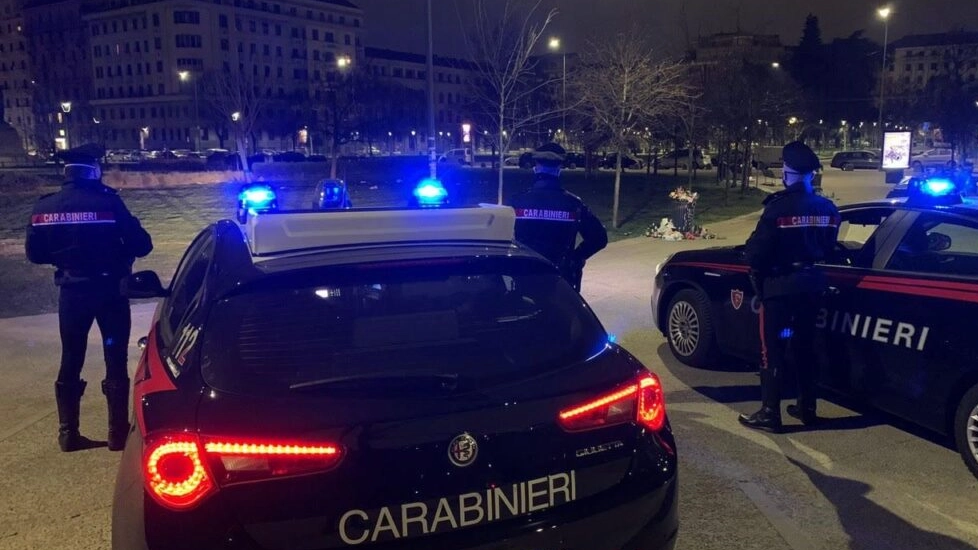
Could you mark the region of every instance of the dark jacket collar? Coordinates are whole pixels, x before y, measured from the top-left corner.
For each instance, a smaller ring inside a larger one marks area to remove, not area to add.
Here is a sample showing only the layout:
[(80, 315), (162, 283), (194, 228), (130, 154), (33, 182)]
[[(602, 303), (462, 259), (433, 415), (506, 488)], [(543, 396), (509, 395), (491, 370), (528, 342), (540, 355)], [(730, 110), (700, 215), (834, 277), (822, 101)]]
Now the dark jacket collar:
[(552, 189), (561, 189), (559, 177), (551, 174), (541, 172), (534, 174), (534, 182), (533, 187), (537, 189), (543, 188)]

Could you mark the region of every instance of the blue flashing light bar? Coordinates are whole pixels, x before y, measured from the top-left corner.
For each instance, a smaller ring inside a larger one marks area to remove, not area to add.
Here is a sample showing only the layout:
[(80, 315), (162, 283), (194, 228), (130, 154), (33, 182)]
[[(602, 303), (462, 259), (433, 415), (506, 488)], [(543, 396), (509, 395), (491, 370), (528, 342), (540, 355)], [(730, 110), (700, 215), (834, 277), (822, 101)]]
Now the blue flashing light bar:
[(930, 178), (925, 180), (921, 186), (921, 191), (925, 194), (932, 196), (944, 196), (956, 192), (956, 185), (951, 181), (944, 178)]
[(438, 179), (426, 178), (420, 182), (413, 191), (418, 207), (427, 208), (443, 206), (448, 203), (448, 195), (447, 191), (443, 185)]
[(256, 209), (266, 208), (272, 204), (276, 199), (276, 194), (271, 188), (265, 185), (246, 187), (239, 195), (239, 199), (243, 206), (251, 210)]

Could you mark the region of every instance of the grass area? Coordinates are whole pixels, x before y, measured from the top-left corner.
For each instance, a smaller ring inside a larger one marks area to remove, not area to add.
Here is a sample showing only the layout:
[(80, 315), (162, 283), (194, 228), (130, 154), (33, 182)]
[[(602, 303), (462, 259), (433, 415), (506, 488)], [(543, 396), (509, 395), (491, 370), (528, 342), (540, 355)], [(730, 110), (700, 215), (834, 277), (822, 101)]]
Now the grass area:
[[(135, 269), (154, 269), (166, 282), (172, 274), (187, 245), (200, 230), (216, 220), (233, 217), (240, 183), (172, 186), (143, 185), (120, 189), (119, 194), (154, 238), (154, 251), (146, 258), (137, 260)], [(24, 229), (34, 202), (41, 195), (57, 190), (57, 180), (19, 175), (14, 179), (0, 173), (0, 294), (6, 298), (0, 302), (0, 318), (57, 311), (57, 291), (52, 282), (53, 267), (32, 265), (25, 260), (23, 249)], [(668, 198), (669, 191), (687, 182), (686, 174), (649, 176), (642, 172), (625, 173), (622, 178), (619, 219), (622, 225), (616, 229), (610, 228), (614, 183), (613, 173), (601, 172), (588, 179), (582, 170), (564, 171), (562, 177), (565, 187), (582, 198), (607, 226), (611, 241), (643, 235), (647, 227), (676, 214), (676, 203)], [(415, 182), (423, 176), (425, 167), (416, 165), (396, 170), (358, 165), (345, 167), (341, 174), (347, 178), (354, 206), (390, 206), (404, 204)], [(725, 194), (723, 187), (715, 182), (715, 173), (700, 173), (693, 187), (701, 195), (697, 207), (697, 224), (705, 225), (758, 210), (765, 193), (754, 190), (744, 195), (734, 188)], [(496, 203), (497, 177), (490, 169), (468, 168), (453, 170), (443, 176), (457, 204)], [(262, 176), (279, 189), (280, 207), (287, 209), (308, 208), (314, 200), (316, 178), (326, 177), (325, 172), (293, 177), (268, 171)], [(532, 185), (532, 172), (508, 168), (504, 173), (504, 201)]]

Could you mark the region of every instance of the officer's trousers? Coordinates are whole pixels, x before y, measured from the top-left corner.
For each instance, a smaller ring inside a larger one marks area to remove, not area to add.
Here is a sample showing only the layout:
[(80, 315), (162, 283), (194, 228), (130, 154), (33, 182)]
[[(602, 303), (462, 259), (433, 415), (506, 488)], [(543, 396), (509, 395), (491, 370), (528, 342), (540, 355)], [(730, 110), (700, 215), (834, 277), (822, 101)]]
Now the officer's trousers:
[(59, 324), (62, 347), (62, 353), (58, 381), (70, 385), (76, 384), (80, 378), (85, 359), (88, 337), (93, 321), (97, 322), (102, 338), (106, 369), (105, 380), (128, 381), (127, 354), (131, 328), (131, 315), (128, 299), (122, 296), (111, 286), (92, 286), (83, 284), (61, 286), (59, 301)]
[(761, 360), (760, 374), (763, 406), (780, 411), (781, 387), (783, 375), (786, 368), (791, 368), (798, 384), (798, 401), (801, 408), (814, 409), (816, 398), (815, 380), (817, 367), (814, 350), (814, 338), (820, 295), (815, 293), (785, 295), (764, 299), (760, 310)]

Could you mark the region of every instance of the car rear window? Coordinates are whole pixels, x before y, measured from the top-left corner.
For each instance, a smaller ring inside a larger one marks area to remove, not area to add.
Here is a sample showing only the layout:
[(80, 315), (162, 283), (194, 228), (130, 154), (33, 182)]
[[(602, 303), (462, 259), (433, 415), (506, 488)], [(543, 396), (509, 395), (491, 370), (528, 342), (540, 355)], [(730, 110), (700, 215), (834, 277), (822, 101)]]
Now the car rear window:
[(296, 277), (228, 298), (215, 304), (205, 325), (201, 363), (206, 382), (220, 390), (258, 394), (289, 391), (292, 386), (333, 377), (386, 375), (457, 375), (464, 385), (481, 385), (530, 376), (589, 358), (606, 344), (608, 335), (577, 293), (560, 277), (551, 271), (515, 270), (509, 273), (463, 265), (368, 270), (335, 276)]

